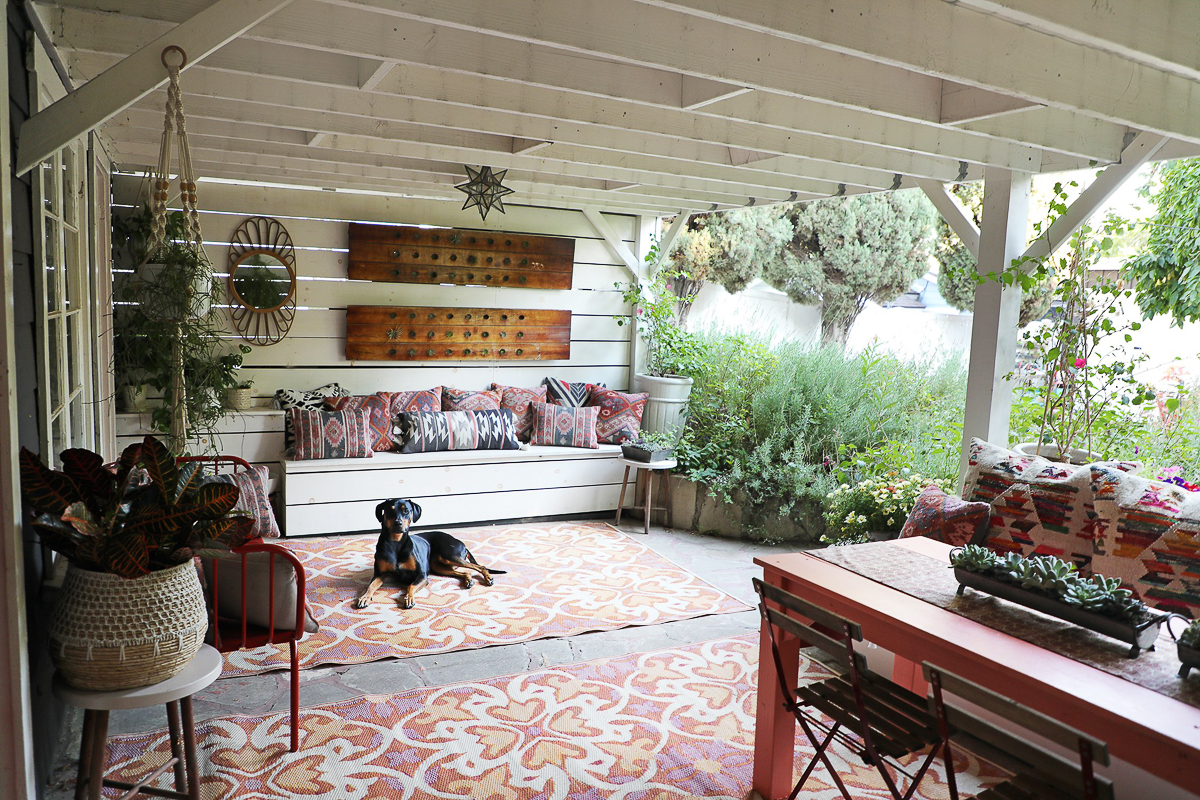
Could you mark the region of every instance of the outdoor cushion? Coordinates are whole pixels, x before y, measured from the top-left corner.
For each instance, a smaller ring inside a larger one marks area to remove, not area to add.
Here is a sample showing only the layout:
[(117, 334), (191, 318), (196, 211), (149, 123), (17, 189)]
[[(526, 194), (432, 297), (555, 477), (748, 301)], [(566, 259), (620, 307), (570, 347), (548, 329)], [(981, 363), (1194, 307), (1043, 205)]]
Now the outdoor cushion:
[(543, 381), (543, 385), (547, 388), (548, 402), (552, 404), (569, 407), (581, 407), (587, 404), (592, 388), (606, 388), (604, 383), (569, 382), (559, 379), (547, 377)]
[(267, 489), (269, 478), (269, 472), (267, 466), (255, 466), (251, 470), (217, 476), (217, 480), (237, 486), (239, 490), (239, 497), (234, 507), (234, 511), (240, 511), (248, 513), (254, 521), (249, 538), (279, 538), (281, 534), (270, 503)]
[(288, 412), (295, 434), (295, 448), (293, 458), (297, 460), (340, 458), (364, 458), (373, 456), (372, 442), (373, 436), (369, 429), (369, 412), (364, 410), (351, 410), (330, 412), (300, 409), (292, 409)]
[[(242, 555), (231, 553), (215, 559), (207, 557), (201, 558), (210, 604), (214, 585), (217, 598), (217, 617), (240, 621), (242, 614)], [(246, 553), (246, 616), (248, 624), (266, 628), (271, 625), (271, 566), (269, 552)], [(282, 557), (274, 557), (274, 630), (294, 630), (297, 600), (297, 582), (293, 564)], [(305, 603), (304, 631), (315, 632), (319, 630), (318, 624)], [(213, 581), (213, 560), (218, 561), (217, 582)]]
[(511, 387), (493, 383), (492, 390), (501, 392), (501, 407), (511, 410), (514, 415), (517, 438), (524, 443), (529, 441), (534, 421), (533, 402), (547, 402), (547, 390), (545, 386), (530, 388)]
[(379, 396), (387, 398), (390, 404), (390, 417), (394, 417), (398, 413), (409, 411), (442, 411), (442, 404), (443, 388), (439, 386), (426, 390), (387, 392), (377, 392)]
[[(344, 389), (335, 381), (312, 390), (306, 391), (287, 389), (278, 389), (274, 396), (274, 407), (284, 410), (289, 410), (294, 408), (309, 409), (321, 409), (327, 398), (349, 396), (349, 392)], [(291, 452), (294, 446), (294, 435), (291, 416), (286, 414), (284, 419), (285, 427), (284, 432), (285, 450)]]
[(516, 437), (513, 414), (507, 408), (480, 411), (400, 412), (393, 420), (393, 437), (402, 444), (399, 449), (404, 453), (413, 453), (455, 450), (513, 450), (521, 448)]
[(649, 393), (626, 394), (593, 385), (587, 405), (598, 408), (598, 415), (596, 424), (598, 441), (611, 444), (621, 444), (629, 440), (636, 438), (641, 428), (641, 422)]
[(531, 444), (598, 449), (596, 422), (599, 408), (593, 407), (567, 407), (548, 403), (534, 402), (533, 406), (535, 418), (531, 438)]
[(981, 537), (993, 509), (989, 504), (980, 502), (968, 502), (945, 492), (937, 485), (929, 485), (920, 495), (902, 528), (900, 538), (923, 536), (956, 546), (977, 542)]
[(461, 390), (447, 387), (443, 389), (442, 404), (442, 411), (472, 411), (499, 410), (501, 406), (501, 393), (497, 391), (477, 391)]
[(367, 411), (369, 415), (368, 419), (369, 431), (372, 437), (372, 449), (377, 452), (393, 450), (390, 436), (391, 414), (389, 398), (377, 394), (375, 395), (328, 398), (324, 402), (326, 409), (334, 411), (347, 410), (360, 410)]

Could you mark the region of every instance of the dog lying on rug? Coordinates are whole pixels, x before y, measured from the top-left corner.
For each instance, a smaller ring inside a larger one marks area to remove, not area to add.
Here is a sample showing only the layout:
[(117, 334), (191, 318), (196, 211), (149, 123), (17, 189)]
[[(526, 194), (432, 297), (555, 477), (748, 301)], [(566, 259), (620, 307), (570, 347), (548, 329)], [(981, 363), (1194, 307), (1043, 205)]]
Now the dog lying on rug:
[(506, 574), (505, 570), (489, 569), (479, 564), (462, 541), (443, 531), (409, 534), (409, 527), (421, 517), (421, 507), (409, 499), (387, 499), (377, 506), (376, 515), (381, 524), (381, 532), (376, 546), (373, 579), (354, 602), (354, 608), (365, 608), (385, 580), (393, 580), (403, 588), (397, 603), (404, 609), (413, 608), (415, 590), (423, 585), (431, 574), (459, 578), (466, 590), (475, 585), (474, 574), (478, 574), (485, 586), (494, 585), (493, 574)]

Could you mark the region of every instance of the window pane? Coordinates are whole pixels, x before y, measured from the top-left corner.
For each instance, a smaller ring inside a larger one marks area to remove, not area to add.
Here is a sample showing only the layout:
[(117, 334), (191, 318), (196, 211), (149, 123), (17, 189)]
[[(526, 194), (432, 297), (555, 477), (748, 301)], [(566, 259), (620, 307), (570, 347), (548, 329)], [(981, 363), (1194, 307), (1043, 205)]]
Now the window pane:
[(70, 413), (71, 447), (92, 447), (93, 443), (86, 438), (86, 418), (84, 402), (84, 395), (81, 390), (73, 398), (69, 406)]
[(65, 286), (65, 305), (67, 310), (82, 308), (82, 304), (79, 294), (80, 281), (79, 268), (79, 234), (68, 228), (63, 228), (63, 274)]
[(57, 195), (58, 179), (57, 174), (59, 158), (56, 156), (42, 163), (42, 184), (43, 206), (48, 213), (57, 214), (58, 210)]
[(47, 313), (54, 313), (60, 310), (61, 298), (59, 285), (60, 273), (58, 259), (58, 221), (51, 217), (47, 217), (45, 221), (44, 257)]
[(61, 318), (53, 317), (47, 320), (46, 327), (49, 369), (48, 376), (52, 413), (59, 408), (61, 401), (62, 369), (62, 337), (60, 329)]
[(62, 182), (63, 213), (64, 221), (73, 226), (77, 226), (78, 177), (76, 163), (77, 155), (70, 147), (63, 151)]
[(52, 433), (51, 442), (54, 460), (56, 464), (59, 457), (63, 450), (67, 449), (70, 445), (67, 438), (65, 426), (66, 418), (66, 414), (61, 414), (53, 418), (51, 429)]
[(64, 340), (66, 374), (64, 382), (68, 394), (74, 391), (82, 378), (79, 363), (79, 338), (82, 332), (80, 328), (80, 322), (82, 318), (78, 311), (65, 317), (66, 329)]

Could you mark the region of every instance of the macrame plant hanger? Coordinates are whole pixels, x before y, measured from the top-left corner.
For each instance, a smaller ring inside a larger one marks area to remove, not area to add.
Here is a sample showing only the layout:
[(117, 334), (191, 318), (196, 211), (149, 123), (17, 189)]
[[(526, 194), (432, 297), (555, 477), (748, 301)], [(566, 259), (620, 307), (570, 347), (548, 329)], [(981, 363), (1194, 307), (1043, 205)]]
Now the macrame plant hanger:
[[(164, 125), (157, 168), (152, 177), (150, 203), (152, 219), (150, 246), (148, 250), (150, 261), (167, 243), (167, 210), (173, 134), (178, 136), (179, 158), (180, 200), (183, 209), (186, 241), (203, 254), (195, 175), (186, 128), (179, 76), (188, 59), (185, 50), (170, 44), (162, 51), (161, 60), (168, 73), (168, 83)], [(177, 455), (182, 454), (186, 447), (188, 424), (182, 343), (181, 320), (175, 319), (173, 332), (171, 393), (172, 401), (169, 449)], [(173, 54), (179, 57), (178, 65), (167, 57)], [(189, 313), (195, 298), (190, 298), (186, 308)]]

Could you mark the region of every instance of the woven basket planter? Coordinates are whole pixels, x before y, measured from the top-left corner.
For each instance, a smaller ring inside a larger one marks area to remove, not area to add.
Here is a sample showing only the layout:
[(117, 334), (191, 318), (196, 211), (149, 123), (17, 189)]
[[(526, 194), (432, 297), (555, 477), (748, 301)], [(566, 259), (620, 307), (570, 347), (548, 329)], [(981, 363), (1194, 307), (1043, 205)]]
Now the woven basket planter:
[(50, 621), (50, 647), (52, 660), (67, 682), (76, 688), (98, 691), (125, 689), (158, 683), (179, 673), (200, 649), (207, 627), (207, 605), (192, 561), (134, 579), (71, 567), (65, 578), (61, 594)]

